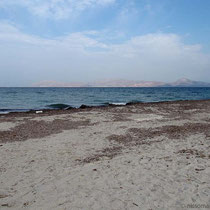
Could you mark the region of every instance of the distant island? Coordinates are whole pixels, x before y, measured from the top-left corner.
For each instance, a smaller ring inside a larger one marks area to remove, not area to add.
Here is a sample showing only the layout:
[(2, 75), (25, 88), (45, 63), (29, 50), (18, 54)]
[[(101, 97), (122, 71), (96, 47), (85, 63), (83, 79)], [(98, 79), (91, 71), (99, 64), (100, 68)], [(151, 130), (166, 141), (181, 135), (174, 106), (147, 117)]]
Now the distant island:
[(199, 81), (194, 81), (186, 78), (182, 78), (174, 82), (168, 83), (164, 82), (152, 81), (143, 81), (123, 80), (105, 80), (97, 81), (89, 83), (65, 83), (53, 81), (42, 81), (38, 83), (36, 83), (31, 86), (36, 87), (210, 87), (210, 83)]

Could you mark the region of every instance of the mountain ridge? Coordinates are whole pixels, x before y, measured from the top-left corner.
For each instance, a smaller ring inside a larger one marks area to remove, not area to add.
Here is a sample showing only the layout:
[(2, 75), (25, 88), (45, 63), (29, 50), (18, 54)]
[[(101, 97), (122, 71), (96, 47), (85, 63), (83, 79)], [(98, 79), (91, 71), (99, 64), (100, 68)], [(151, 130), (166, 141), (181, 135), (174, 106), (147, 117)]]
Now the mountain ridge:
[(167, 82), (154, 81), (128, 80), (124, 80), (120, 79), (116, 80), (103, 80), (92, 82), (87, 83), (83, 82), (79, 82), (67, 83), (52, 81), (42, 81), (38, 83), (33, 84), (32, 86), (35, 87), (210, 87), (210, 83), (199, 81), (195, 81), (185, 78), (181, 78), (174, 82), (167, 83)]

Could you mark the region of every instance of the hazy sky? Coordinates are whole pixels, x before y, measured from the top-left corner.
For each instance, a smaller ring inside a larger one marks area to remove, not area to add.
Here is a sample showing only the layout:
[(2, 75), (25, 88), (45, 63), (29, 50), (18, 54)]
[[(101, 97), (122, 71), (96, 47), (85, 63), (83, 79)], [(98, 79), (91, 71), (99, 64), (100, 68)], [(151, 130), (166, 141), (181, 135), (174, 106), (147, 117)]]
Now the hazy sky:
[(179, 78), (186, 77), (190, 79), (210, 82), (210, 0), (205, 0), (0, 0), (0, 86), (27, 86), (42, 80), (53, 80), (61, 82), (91, 81), (105, 79), (155, 80), (164, 81), (173, 81)]

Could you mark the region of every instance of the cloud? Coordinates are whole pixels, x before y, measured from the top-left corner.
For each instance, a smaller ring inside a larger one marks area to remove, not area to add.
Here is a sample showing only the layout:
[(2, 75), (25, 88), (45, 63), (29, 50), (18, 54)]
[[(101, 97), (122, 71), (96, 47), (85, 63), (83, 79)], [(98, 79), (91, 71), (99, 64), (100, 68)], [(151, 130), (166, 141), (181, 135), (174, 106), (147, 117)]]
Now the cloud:
[(0, 3), (0, 8), (9, 8), (12, 6), (19, 6), (25, 8), (34, 15), (36, 15), (40, 17), (58, 19), (65, 19), (78, 14), (87, 9), (98, 7), (103, 7), (114, 3), (116, 1), (114, 0), (1, 0)]
[[(77, 33), (73, 33), (65, 36), (48, 39), (23, 33), (13, 25), (5, 23), (0, 23), (0, 70), (1, 76), (0, 81), (0, 85), (9, 80), (20, 84), (29, 85), (34, 82), (41, 80), (76, 81), (88, 81), (106, 78), (121, 78), (141, 80), (160, 80), (171, 81), (183, 77), (187, 77), (194, 79), (206, 80), (210, 75), (210, 55), (203, 53), (201, 45), (188, 45), (183, 42), (182, 37), (175, 34), (154, 33), (133, 37), (128, 40), (118, 44), (106, 43), (100, 40), (106, 40), (106, 35), (99, 31), (88, 31)], [(12, 78), (7, 77), (12, 74)]]

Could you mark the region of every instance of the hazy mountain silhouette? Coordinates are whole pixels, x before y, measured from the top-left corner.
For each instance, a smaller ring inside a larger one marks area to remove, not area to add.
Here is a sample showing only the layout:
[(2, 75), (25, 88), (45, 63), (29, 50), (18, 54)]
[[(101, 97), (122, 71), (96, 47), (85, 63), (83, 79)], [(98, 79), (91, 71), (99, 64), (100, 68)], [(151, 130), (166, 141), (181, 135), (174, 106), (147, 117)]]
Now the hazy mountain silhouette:
[(79, 83), (65, 83), (53, 81), (44, 81), (34, 84), (33, 83), (33, 87), (210, 87), (210, 83), (208, 83), (200, 81), (193, 81), (189, 79), (185, 78), (182, 78), (174, 82), (168, 83), (156, 81), (143, 81), (123, 80), (103, 80), (87, 83), (77, 82)]

